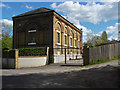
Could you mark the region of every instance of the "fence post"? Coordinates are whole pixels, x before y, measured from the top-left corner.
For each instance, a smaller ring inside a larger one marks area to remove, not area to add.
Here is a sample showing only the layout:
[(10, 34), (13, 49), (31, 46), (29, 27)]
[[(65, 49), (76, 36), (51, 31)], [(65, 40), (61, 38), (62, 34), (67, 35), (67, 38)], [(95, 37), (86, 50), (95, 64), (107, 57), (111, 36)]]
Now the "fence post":
[(18, 53), (19, 53), (17, 48), (16, 50), (15, 48), (15, 69), (19, 68), (18, 67)]
[(48, 66), (49, 62), (48, 63), (49, 60), (49, 47), (47, 47), (47, 59), (46, 63)]
[(9, 51), (7, 51), (7, 64), (6, 68), (9, 68), (8, 59), (9, 61), (9, 57), (8, 54), (9, 56)]
[(83, 51), (83, 65), (88, 65), (89, 63), (89, 46), (84, 46)]
[(65, 65), (66, 63), (66, 47), (65, 49)]

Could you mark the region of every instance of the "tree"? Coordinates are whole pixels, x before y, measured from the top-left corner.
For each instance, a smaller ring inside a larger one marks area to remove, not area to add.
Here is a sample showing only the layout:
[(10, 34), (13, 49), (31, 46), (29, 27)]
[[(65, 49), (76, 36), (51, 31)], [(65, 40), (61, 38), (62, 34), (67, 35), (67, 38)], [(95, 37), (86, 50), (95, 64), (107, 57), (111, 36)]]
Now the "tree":
[(108, 39), (106, 31), (104, 31), (101, 36), (102, 42), (103, 43), (108, 43)]
[(100, 45), (102, 42), (101, 37), (96, 35), (93, 37), (92, 38), (92, 44), (93, 46)]
[(3, 32), (5, 33), (2, 33), (2, 49), (5, 48), (12, 49), (12, 36), (10, 36), (7, 32)]
[(98, 45), (102, 43), (101, 37), (96, 35), (89, 35), (90, 37), (89, 36), (87, 42), (84, 43), (85, 46), (94, 46)]
[(0, 36), (0, 40), (2, 43), (2, 49), (5, 48), (12, 49), (12, 39), (13, 29), (13, 25), (12, 21), (5, 19), (1, 20), (0, 19), (1, 24), (0, 25), (0, 29), (1, 33)]
[(84, 46), (92, 46), (92, 42), (89, 40), (86, 42), (84, 42)]

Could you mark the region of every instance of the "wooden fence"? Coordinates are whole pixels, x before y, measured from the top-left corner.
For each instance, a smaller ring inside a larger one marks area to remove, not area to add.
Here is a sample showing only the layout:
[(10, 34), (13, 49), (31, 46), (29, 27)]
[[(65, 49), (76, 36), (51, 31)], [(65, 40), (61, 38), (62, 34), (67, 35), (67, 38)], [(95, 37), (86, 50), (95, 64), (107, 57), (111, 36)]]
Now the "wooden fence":
[(100, 46), (92, 47), (85, 46), (83, 49), (83, 53), (84, 65), (91, 64), (91, 63), (101, 61), (101, 60), (112, 59), (116, 57), (120, 56), (120, 43), (115, 43), (117, 44), (109, 44)]

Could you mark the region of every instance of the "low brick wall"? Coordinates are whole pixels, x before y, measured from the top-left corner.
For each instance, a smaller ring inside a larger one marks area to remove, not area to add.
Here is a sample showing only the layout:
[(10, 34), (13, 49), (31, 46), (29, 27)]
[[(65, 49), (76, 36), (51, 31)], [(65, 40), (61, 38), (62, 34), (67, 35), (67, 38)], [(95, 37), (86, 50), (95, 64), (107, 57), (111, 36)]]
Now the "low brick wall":
[(47, 57), (47, 56), (43, 57), (18, 57), (17, 68), (30, 67), (37, 67), (46, 65)]
[(14, 69), (28, 67), (36, 67), (43, 66), (47, 64), (48, 64), (49, 57), (48, 53), (49, 55), (49, 47), (47, 47), (46, 51), (47, 49), (46, 54), (48, 55), (42, 56), (44, 55), (40, 56), (41, 55), (37, 56), (28, 56), (30, 55), (26, 56), (19, 56), (20, 54), (19, 55), (19, 50), (15, 49), (16, 50), (4, 51), (3, 50), (2, 63), (2, 68), (4, 69), (8, 68), (6, 69)]

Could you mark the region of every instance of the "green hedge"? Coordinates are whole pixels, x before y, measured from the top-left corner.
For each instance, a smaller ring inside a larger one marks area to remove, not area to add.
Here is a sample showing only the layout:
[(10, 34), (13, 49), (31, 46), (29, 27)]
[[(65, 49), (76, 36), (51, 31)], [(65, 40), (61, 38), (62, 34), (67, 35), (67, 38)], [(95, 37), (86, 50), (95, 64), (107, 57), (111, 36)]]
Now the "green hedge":
[(46, 51), (47, 53), (47, 47), (36, 47), (34, 48), (20, 48), (19, 51), (19, 56), (46, 56), (47, 55)]

